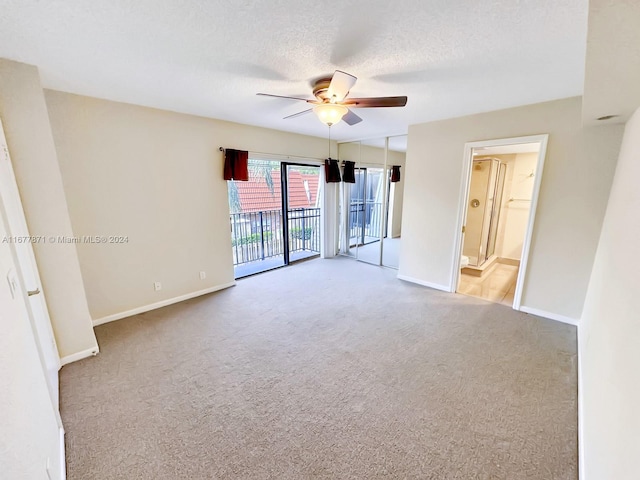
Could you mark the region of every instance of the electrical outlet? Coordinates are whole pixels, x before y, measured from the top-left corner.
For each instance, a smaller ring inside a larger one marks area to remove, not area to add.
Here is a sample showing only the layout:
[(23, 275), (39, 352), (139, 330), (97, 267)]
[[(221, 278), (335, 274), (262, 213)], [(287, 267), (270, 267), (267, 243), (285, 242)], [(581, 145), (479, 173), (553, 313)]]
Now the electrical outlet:
[(161, 282), (154, 282), (154, 290), (156, 291), (160, 291), (162, 288)]
[(206, 272), (204, 271), (200, 271), (199, 276), (201, 280), (207, 279), (206, 278)]

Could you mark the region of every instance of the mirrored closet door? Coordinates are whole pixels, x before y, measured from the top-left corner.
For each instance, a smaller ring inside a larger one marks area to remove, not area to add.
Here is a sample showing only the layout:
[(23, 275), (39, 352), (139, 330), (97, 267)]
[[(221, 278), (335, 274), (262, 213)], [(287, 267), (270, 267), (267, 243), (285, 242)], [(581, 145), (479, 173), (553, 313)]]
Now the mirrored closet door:
[[(371, 264), (398, 268), (401, 228), (403, 184), (401, 170), (405, 163), (406, 135), (395, 137), (386, 137), (339, 144), (339, 158), (344, 169), (353, 168), (352, 174), (345, 174), (341, 194), (341, 224), (340, 247), (341, 253)], [(347, 162), (354, 162), (350, 166)]]

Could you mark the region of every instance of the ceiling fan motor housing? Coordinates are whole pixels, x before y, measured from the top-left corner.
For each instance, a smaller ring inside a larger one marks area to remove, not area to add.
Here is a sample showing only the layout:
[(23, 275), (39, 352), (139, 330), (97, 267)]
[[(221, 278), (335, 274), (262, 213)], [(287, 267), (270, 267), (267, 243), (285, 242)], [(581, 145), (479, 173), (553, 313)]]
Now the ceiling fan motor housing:
[(319, 101), (326, 102), (330, 102), (331, 98), (329, 96), (328, 91), (332, 78), (333, 77), (323, 78), (319, 79), (314, 83), (313, 88), (313, 94)]

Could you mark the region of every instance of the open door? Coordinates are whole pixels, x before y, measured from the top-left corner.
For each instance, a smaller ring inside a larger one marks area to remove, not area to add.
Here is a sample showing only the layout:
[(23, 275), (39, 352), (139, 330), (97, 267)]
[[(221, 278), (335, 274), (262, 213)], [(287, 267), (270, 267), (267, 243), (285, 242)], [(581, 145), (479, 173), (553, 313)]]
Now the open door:
[(58, 374), (61, 364), (41, 283), (33, 250), (32, 243), (39, 242), (46, 242), (47, 238), (39, 237), (31, 237), (28, 230), (2, 125), (0, 121), (0, 208), (7, 223), (8, 237), (1, 240), (12, 244), (12, 250), (18, 271), (16, 276), (25, 295), (25, 301), (35, 337), (37, 341), (40, 358), (46, 378), (52, 402), (57, 412), (59, 406), (58, 381)]

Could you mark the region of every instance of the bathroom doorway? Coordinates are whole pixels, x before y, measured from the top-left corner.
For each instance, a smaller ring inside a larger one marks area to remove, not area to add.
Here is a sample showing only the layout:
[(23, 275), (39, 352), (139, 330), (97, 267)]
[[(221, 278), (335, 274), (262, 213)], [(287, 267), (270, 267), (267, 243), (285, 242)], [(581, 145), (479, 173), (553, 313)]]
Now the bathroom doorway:
[(511, 306), (516, 309), (520, 308), (523, 282), (526, 274), (526, 266), (546, 146), (546, 135), (540, 136), (472, 143), (465, 147), (466, 187), (461, 196), (464, 200), (461, 212), (461, 223), (459, 243), (459, 257), (453, 278), (456, 292)]

